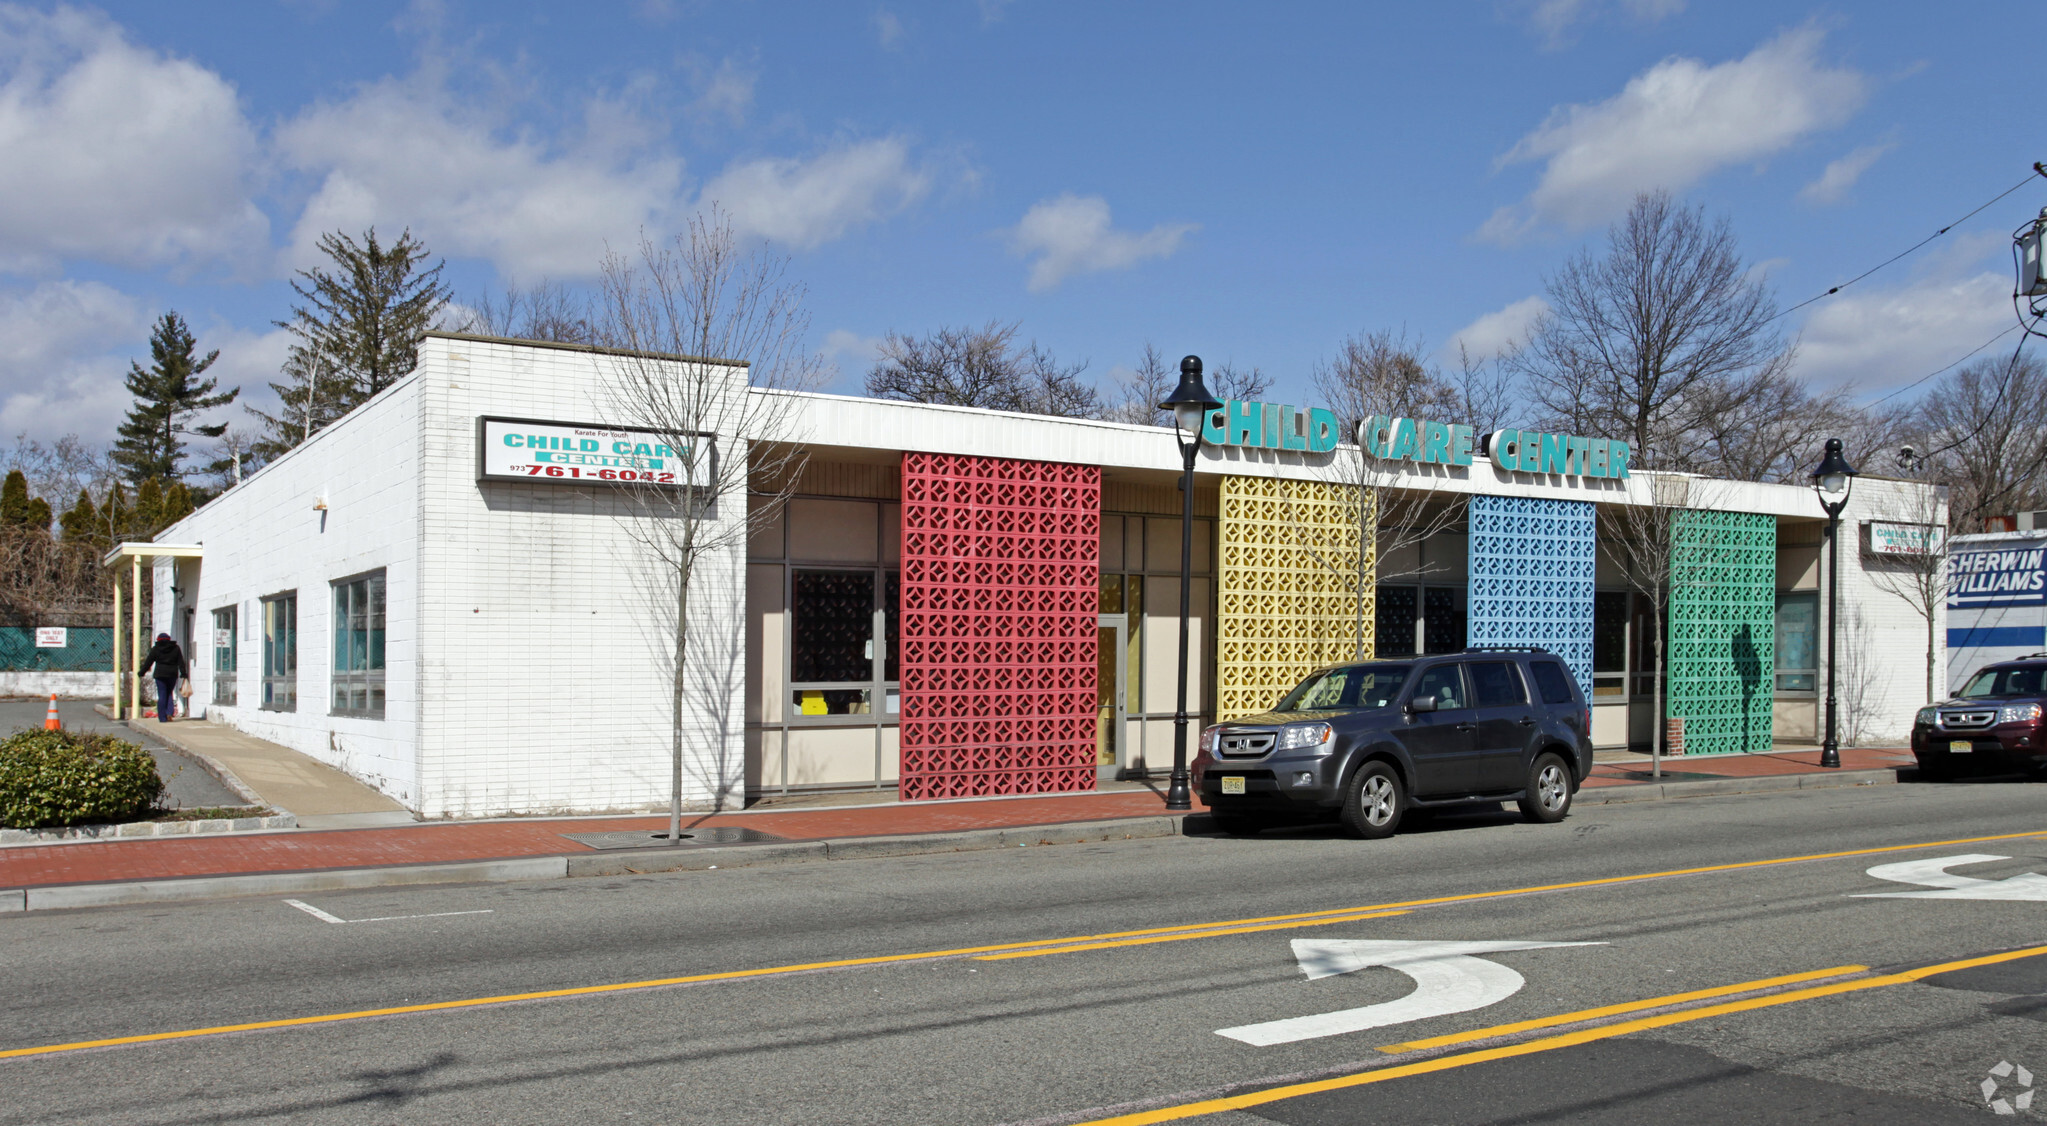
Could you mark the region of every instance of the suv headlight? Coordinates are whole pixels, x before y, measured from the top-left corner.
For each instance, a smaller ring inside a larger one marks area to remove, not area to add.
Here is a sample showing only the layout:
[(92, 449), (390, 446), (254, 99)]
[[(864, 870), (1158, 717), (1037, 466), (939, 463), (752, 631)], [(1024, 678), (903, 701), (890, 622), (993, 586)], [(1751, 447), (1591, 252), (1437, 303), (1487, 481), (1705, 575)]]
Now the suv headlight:
[(1333, 730), (1329, 724), (1321, 722), (1290, 724), (1282, 727), (1279, 734), (1278, 750), (1296, 750), (1317, 747), (1330, 743), (1333, 739)]
[(2039, 720), (2043, 713), (2042, 705), (2037, 704), (2006, 706), (2000, 708), (1998, 723), (2030, 722)]
[(1932, 726), (1937, 723), (1937, 709), (1929, 707), (1918, 710), (1915, 717), (1915, 723), (1919, 725)]
[(1220, 726), (1209, 726), (1203, 730), (1199, 740), (1198, 751), (1214, 754), (1216, 750)]

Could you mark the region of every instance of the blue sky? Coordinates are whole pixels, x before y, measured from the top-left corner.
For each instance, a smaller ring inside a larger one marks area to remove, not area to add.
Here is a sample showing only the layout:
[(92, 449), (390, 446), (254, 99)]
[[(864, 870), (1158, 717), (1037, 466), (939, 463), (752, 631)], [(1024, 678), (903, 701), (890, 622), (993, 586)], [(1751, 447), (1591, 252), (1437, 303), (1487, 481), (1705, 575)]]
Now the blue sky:
[[(0, 5), (0, 435), (108, 437), (126, 402), (120, 379), (157, 313), (176, 308), (222, 356), (216, 373), (258, 397), (282, 356), (288, 279), (323, 230), (410, 227), (435, 250), (462, 300), (513, 280), (587, 284), (605, 248), (671, 232), (707, 201), (721, 201), (745, 235), (784, 249), (808, 290), (815, 341), (855, 391), (878, 336), (1003, 319), (1107, 385), (1145, 346), (1265, 369), (1279, 398), (1307, 400), (1311, 373), (1346, 335), (1386, 328), (1487, 354), (1512, 340), (1536, 310), (1544, 275), (1602, 232), (1637, 190), (1662, 187), (1728, 218), (1787, 306), (1862, 271), (2014, 184), (2047, 152), (2026, 110), (2031, 5), (1689, 3), (1685, 0), (1515, 0), (1462, 4), (1056, 4), (1024, 0), (911, 3), (291, 3)], [(1801, 340), (1800, 375), (1875, 398), (1949, 362), (2011, 324), (2008, 233), (2047, 202), (2041, 178), (1900, 264), (1781, 322)]]

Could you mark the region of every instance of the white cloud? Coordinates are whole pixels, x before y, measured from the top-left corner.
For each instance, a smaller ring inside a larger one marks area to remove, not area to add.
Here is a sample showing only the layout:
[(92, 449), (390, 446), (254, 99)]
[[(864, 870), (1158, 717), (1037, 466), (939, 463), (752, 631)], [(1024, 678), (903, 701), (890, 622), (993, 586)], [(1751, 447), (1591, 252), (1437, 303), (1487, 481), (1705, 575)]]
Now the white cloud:
[(1458, 355), (1460, 346), (1473, 362), (1483, 362), (1514, 351), (1526, 341), (1527, 331), (1536, 318), (1550, 309), (1547, 303), (1540, 295), (1532, 295), (1479, 317), (1453, 335), (1445, 350), (1445, 358), (1453, 362)]
[(0, 174), (0, 270), (40, 272), (71, 256), (136, 266), (241, 258), (267, 241), (267, 221), (250, 200), (247, 181), (257, 152), (254, 133), (241, 111), (235, 90), (215, 71), (130, 44), (120, 28), (98, 14), (61, 7), (47, 13), (7, 4), (0, 10)]
[(931, 186), (931, 173), (911, 161), (908, 141), (898, 136), (838, 145), (807, 161), (789, 158), (762, 158), (732, 165), (704, 188), (699, 203), (719, 203), (732, 219), (737, 233), (774, 240), (803, 250), (840, 238), (852, 228), (901, 212), (923, 198)]
[(97, 282), (52, 281), (24, 290), (0, 291), (0, 394), (0, 433), (10, 437), (21, 432), (46, 440), (74, 432), (93, 440), (110, 439), (130, 400), (123, 383), (130, 360), (145, 354), (149, 319), (136, 299)]
[(1539, 183), (1522, 203), (1497, 210), (1476, 233), (1481, 238), (1507, 243), (1544, 223), (1579, 231), (1623, 214), (1636, 192), (1661, 188), (1679, 192), (1724, 166), (1765, 159), (1813, 133), (1842, 124), (1864, 103), (1867, 82), (1856, 70), (1824, 66), (1815, 58), (1823, 34), (1809, 26), (1785, 32), (1742, 58), (1710, 66), (1696, 59), (1668, 58), (1629, 81), (1621, 93), (1602, 103), (1561, 107), (1503, 157), (1499, 164), (1546, 161)]
[[(1590, 0), (1539, 0), (1527, 10), (1530, 27), (1542, 36), (1545, 46), (1552, 49), (1565, 45), (1568, 32), (1575, 23), (1595, 17), (1602, 6)], [(1617, 6), (1622, 12), (1640, 22), (1653, 23), (1683, 12), (1686, 0), (1619, 0)]]
[(734, 59), (728, 58), (721, 61), (715, 69), (706, 69), (697, 75), (698, 96), (689, 107), (689, 113), (700, 119), (722, 119), (734, 126), (742, 125), (753, 105), (757, 75)]
[(506, 276), (570, 278), (594, 274), (607, 244), (630, 244), (643, 228), (672, 228), (680, 211), (683, 161), (653, 141), (655, 131), (620, 103), (596, 100), (587, 108), (582, 134), (565, 143), (547, 143), (525, 132), (512, 132), (482, 113), (458, 104), (438, 83), (386, 80), (365, 86), (346, 101), (312, 107), (279, 128), (276, 147), (284, 164), (319, 179), (293, 231), (292, 266), (318, 260), (314, 245), (323, 233), (337, 229), (355, 234), (375, 223), (395, 237), (398, 227), (411, 226), (436, 254), (489, 259)]
[(1009, 234), (1012, 251), (1023, 257), (1034, 256), (1027, 287), (1033, 292), (1049, 291), (1070, 275), (1128, 268), (1147, 259), (1171, 256), (1187, 234), (1197, 229), (1196, 224), (1161, 224), (1142, 234), (1113, 230), (1109, 205), (1101, 196), (1080, 197), (1069, 193), (1034, 204)]
[(1800, 198), (1816, 204), (1832, 204), (1840, 201), (1866, 171), (1880, 158), (1894, 147), (1894, 142), (1860, 147), (1827, 165), (1820, 176), (1800, 190)]
[(893, 50), (899, 48), (905, 33), (904, 25), (897, 15), (885, 8), (877, 8), (871, 19), (879, 44), (882, 48)]
[(1817, 388), (1849, 384), (1860, 394), (1877, 394), (1899, 387), (1948, 364), (2013, 323), (2010, 300), (2011, 282), (2007, 274), (1987, 272), (1960, 278), (1950, 275), (1923, 278), (1893, 289), (1844, 294), (1816, 307), (1802, 327), (1796, 372)]
[(220, 356), (205, 374), (217, 381), (219, 392), (238, 387), (240, 394), (231, 406), (206, 420), (211, 423), (230, 421), (237, 431), (255, 432), (262, 424), (243, 408), (254, 406), (270, 414), (277, 414), (277, 395), (269, 388), (273, 382), (284, 382), (281, 371), (293, 337), (283, 329), (253, 331), (218, 322), (193, 329), (202, 353), (218, 349)]
[(828, 333), (820, 353), (822, 359), (838, 371), (840, 381), (857, 380), (880, 356), (884, 340), (879, 337), (869, 337), (844, 329), (835, 329)]

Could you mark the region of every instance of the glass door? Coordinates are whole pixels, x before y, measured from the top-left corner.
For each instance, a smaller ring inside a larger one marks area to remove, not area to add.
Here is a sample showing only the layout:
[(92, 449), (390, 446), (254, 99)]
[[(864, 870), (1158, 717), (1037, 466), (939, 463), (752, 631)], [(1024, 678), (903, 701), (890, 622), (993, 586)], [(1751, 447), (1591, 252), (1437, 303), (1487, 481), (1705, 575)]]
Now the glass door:
[(1124, 761), (1124, 742), (1127, 714), (1127, 701), (1124, 675), (1126, 646), (1127, 616), (1122, 614), (1098, 616), (1098, 701), (1096, 731), (1098, 768), (1108, 768), (1111, 772)]

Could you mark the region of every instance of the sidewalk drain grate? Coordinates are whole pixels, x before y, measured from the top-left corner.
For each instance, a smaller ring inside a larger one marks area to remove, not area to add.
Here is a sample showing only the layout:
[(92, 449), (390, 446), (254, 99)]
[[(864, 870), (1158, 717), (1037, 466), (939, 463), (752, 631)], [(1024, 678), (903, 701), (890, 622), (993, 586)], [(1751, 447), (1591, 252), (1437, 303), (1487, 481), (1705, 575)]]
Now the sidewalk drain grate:
[[(669, 843), (666, 832), (628, 831), (565, 833), (561, 836), (599, 850), (637, 848), (667, 847)], [(708, 826), (685, 830), (681, 835), (683, 847), (781, 841), (785, 838), (748, 828), (725, 826)]]

